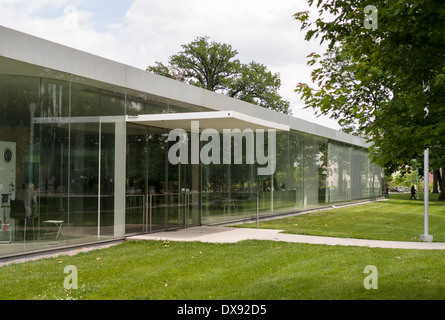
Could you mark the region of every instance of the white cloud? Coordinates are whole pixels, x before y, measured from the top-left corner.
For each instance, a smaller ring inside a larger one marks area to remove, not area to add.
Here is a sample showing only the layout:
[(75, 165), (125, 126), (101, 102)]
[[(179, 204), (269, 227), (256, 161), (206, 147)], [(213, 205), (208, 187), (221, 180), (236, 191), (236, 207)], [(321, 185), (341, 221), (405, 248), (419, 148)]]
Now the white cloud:
[[(310, 70), (306, 64), (306, 56), (313, 51), (321, 52), (318, 44), (305, 41), (299, 25), (292, 17), (294, 13), (309, 9), (305, 0), (282, 0), (278, 1), (260, 0), (227, 0), (223, 2), (214, 0), (168, 0), (158, 1), (134, 0), (126, 12), (113, 12), (113, 21), (99, 21), (94, 9), (85, 0), (42, 0), (38, 1), (24, 0), (19, 1), (4, 0), (0, 1), (0, 20), (2, 25), (127, 64), (142, 69), (159, 61), (166, 63), (171, 55), (177, 53), (183, 44), (189, 43), (198, 36), (209, 36), (211, 40), (232, 45), (239, 53), (238, 58), (244, 62), (255, 61), (265, 64), (274, 72), (280, 72), (282, 81), (281, 95), (294, 107), (294, 115), (314, 122), (313, 110), (302, 110), (302, 104), (294, 90), (297, 83), (310, 81)], [(67, 28), (67, 13), (63, 11), (70, 4), (77, 8), (77, 28)], [(338, 129), (336, 122), (319, 117), (315, 122)], [(120, 23), (115, 20), (117, 13), (123, 18)], [(111, 4), (99, 10), (113, 10)]]
[[(95, 31), (94, 12), (86, 10), (80, 10), (74, 3), (78, 5), (83, 1), (61, 0), (27, 1), (11, 1), (7, 3), (2, 1), (0, 4), (0, 20), (2, 25), (20, 31), (55, 42), (95, 54), (112, 59), (115, 58), (122, 58), (121, 54), (116, 54), (121, 48), (119, 44), (120, 40), (116, 35), (111, 32), (99, 32)], [(13, 7), (11, 3), (15, 4)]]
[(169, 49), (169, 53), (165, 52), (155, 58), (167, 56), (177, 52), (182, 44), (188, 43), (198, 36), (207, 35), (213, 40), (230, 44), (240, 52), (239, 57), (244, 60), (255, 60), (269, 65), (275, 63), (279, 65), (292, 58), (302, 49), (298, 42), (301, 38), (298, 33), (298, 25), (292, 18), (292, 14), (300, 10), (294, 3), (299, 3), (303, 2), (283, 0), (277, 1), (228, 0), (221, 2), (202, 0), (184, 1), (180, 0), (158, 1), (149, 1), (135, 0), (127, 15), (127, 27), (125, 31), (131, 36), (137, 35), (138, 39), (146, 42), (145, 46), (152, 46), (151, 50), (146, 52), (161, 52)]
[(121, 32), (130, 38), (126, 39), (133, 44), (138, 43), (138, 57), (132, 61), (143, 63), (135, 66), (142, 68), (160, 61), (166, 63), (171, 55), (181, 50), (181, 45), (188, 43), (199, 36), (209, 36), (211, 40), (232, 45), (239, 53), (238, 57), (242, 62), (256, 61), (267, 65), (271, 71), (281, 73), (282, 84), (281, 93), (286, 100), (290, 101), (295, 115), (336, 129), (340, 128), (336, 122), (325, 117), (316, 118), (311, 109), (303, 109), (303, 104), (294, 90), (297, 83), (302, 82), (310, 82), (310, 70), (306, 63), (306, 56), (313, 51), (320, 52), (320, 47), (318, 43), (305, 41), (299, 25), (293, 18), (294, 13), (310, 9), (305, 1), (285, 0), (276, 1), (254, 0), (227, 0), (223, 2), (218, 1), (200, 0), (184, 1), (180, 0), (158, 1), (151, 1), (135, 0), (128, 11), (126, 17), (126, 23)]

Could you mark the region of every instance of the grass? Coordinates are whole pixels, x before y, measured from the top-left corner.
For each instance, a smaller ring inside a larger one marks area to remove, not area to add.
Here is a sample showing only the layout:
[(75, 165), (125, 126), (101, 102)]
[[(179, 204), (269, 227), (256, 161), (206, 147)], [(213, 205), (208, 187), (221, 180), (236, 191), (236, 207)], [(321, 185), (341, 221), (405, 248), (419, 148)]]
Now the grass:
[[(279, 229), (287, 233), (308, 235), (327, 236), (349, 238), (402, 241), (420, 241), (419, 236), (424, 233), (424, 201), (409, 200), (411, 194), (391, 194), (389, 200), (328, 210), (314, 212), (294, 217), (260, 222), (260, 228)], [(445, 242), (445, 203), (437, 201), (437, 195), (431, 195), (429, 207), (429, 234), (433, 235), (434, 242)], [(256, 223), (239, 225), (237, 227), (256, 227)]]
[[(105, 249), (11, 265), (0, 268), (0, 300), (57, 300), (61, 299), (96, 300), (305, 300), (439, 300), (445, 299), (445, 279), (443, 275), (444, 255), (442, 250), (410, 250), (333, 246), (250, 240), (234, 244), (216, 244), (193, 242), (144, 241), (130, 241)], [(397, 196), (387, 201), (308, 214), (297, 217), (261, 223), (262, 227), (288, 226), (288, 231), (304, 232), (312, 234), (382, 238), (392, 232), (391, 240), (415, 239), (423, 230), (422, 202), (409, 201)], [(431, 208), (430, 229), (436, 240), (440, 236), (438, 224), (442, 223), (444, 205), (433, 202)], [(64, 267), (74, 265), (78, 271), (78, 289), (64, 289), (64, 279), (69, 275), (64, 273)], [(367, 265), (376, 266), (378, 273), (378, 289), (366, 289), (364, 285), (367, 275), (364, 270)]]
[[(440, 251), (403, 250), (353, 247), (339, 247), (252, 240), (234, 244), (189, 243), (154, 241), (128, 242), (106, 249), (82, 253), (75, 256), (64, 256), (2, 267), (0, 299), (51, 300), (61, 299), (106, 300), (138, 300), (142, 299), (161, 300), (286, 300), (309, 299), (338, 300), (363, 299), (445, 299), (445, 280), (443, 276), (444, 254)], [(364, 286), (365, 275), (364, 268), (368, 265), (375, 265), (378, 271), (378, 290), (367, 290)], [(67, 265), (74, 265), (78, 270), (78, 289), (66, 290), (63, 285), (66, 275), (63, 270)]]

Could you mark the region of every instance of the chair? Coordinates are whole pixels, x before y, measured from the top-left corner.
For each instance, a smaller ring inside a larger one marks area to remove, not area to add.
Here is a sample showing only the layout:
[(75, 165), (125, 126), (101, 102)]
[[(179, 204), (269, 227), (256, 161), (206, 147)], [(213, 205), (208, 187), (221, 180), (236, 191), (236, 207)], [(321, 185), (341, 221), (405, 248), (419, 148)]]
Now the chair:
[(10, 205), (11, 209), (10, 216), (12, 219), (22, 219), (26, 218), (26, 212), (24, 202), (23, 200), (10, 200)]
[[(11, 218), (17, 221), (23, 219), (24, 219), (24, 242), (26, 238), (27, 222), (26, 211), (25, 207), (24, 202), (23, 200), (10, 200), (10, 205), (11, 209), (10, 214), (10, 218)], [(34, 223), (33, 225), (33, 232), (34, 230)]]

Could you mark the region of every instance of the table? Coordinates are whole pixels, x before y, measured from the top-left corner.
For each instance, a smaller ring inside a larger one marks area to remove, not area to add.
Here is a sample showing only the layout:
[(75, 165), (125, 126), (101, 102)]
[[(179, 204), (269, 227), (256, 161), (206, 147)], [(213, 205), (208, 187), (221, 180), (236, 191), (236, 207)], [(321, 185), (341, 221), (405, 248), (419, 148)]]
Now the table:
[(55, 239), (56, 241), (61, 233), (63, 235), (62, 229), (62, 225), (64, 221), (62, 220), (47, 220), (42, 222), (45, 224), (46, 230), (45, 237), (49, 230), (48, 225), (52, 225), (51, 224), (57, 227), (57, 234)]

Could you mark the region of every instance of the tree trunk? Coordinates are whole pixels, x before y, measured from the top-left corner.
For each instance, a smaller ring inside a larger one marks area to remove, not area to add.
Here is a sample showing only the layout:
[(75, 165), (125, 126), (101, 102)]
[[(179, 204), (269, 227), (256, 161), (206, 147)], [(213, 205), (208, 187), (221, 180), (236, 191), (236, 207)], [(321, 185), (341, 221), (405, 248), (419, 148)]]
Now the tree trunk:
[(433, 189), (432, 193), (435, 194), (439, 193), (439, 186), (441, 183), (441, 173), (439, 168), (439, 170), (435, 169), (437, 170), (433, 170)]
[(441, 174), (441, 170), (438, 170), (438, 177), (440, 177), (440, 179), (438, 179), (440, 188), (440, 193), (438, 199), (440, 201), (445, 201), (445, 178), (442, 176), (443, 172)]

